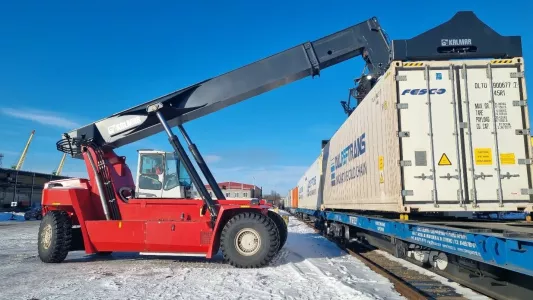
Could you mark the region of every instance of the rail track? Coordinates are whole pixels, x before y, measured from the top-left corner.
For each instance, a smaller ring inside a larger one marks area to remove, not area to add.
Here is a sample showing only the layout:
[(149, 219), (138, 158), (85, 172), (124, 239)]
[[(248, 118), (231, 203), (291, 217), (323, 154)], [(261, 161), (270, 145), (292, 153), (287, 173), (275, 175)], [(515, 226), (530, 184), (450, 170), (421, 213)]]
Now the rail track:
[[(347, 243), (342, 243), (326, 235), (320, 230), (315, 227), (312, 221), (305, 220), (298, 218), (301, 221), (313, 229), (313, 230), (337, 245), (340, 249), (357, 258), (374, 271), (389, 279), (395, 287), (396, 291), (406, 298), (412, 300), (426, 299), (445, 300), (464, 300), (469, 299), (457, 292), (455, 288), (445, 284), (415, 270), (410, 269), (398, 262), (390, 259), (384, 255), (379, 253), (377, 248), (355, 241)], [(292, 217), (297, 217), (291, 214)]]

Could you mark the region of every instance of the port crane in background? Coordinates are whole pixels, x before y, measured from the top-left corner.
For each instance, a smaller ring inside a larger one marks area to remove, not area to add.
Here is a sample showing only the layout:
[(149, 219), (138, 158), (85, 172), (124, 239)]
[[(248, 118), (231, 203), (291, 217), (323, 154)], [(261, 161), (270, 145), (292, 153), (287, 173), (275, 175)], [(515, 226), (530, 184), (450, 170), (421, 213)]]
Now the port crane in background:
[(19, 170), (21, 169), (24, 162), (26, 158), (28, 150), (34, 136), (35, 132), (35, 130), (32, 130), (29, 137), (27, 142), (18, 161), (16, 165), (12, 166), (12, 169)]
[(68, 154), (64, 153), (63, 153), (62, 157), (58, 166), (57, 170), (52, 172), (53, 175), (55, 175), (59, 176), (61, 173), (66, 159), (66, 155)]

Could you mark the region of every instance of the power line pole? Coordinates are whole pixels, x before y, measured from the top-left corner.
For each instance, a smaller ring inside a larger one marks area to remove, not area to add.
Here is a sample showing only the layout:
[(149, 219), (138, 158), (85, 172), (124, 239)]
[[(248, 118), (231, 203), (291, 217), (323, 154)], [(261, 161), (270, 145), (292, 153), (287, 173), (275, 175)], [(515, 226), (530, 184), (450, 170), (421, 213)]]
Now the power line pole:
[(0, 167), (2, 167), (3, 157), (4, 159), (4, 154), (0, 153)]

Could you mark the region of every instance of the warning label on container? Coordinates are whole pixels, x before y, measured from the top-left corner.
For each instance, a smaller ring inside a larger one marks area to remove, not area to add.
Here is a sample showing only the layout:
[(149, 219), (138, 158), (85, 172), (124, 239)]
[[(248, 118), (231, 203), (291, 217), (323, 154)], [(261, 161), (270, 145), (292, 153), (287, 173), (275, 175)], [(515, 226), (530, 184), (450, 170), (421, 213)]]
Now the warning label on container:
[(384, 177), (382, 171), (380, 174), (380, 184), (383, 184), (384, 182)]
[(511, 165), (516, 163), (515, 154), (513, 153), (501, 153), (500, 156), (500, 160), (502, 165)]
[(438, 163), (439, 166), (447, 166), (451, 165), (451, 162), (445, 153), (443, 153)]
[(474, 149), (475, 161), (476, 165), (491, 165), (493, 164), (492, 159), (492, 149), (490, 148), (476, 148)]
[(382, 171), (384, 168), (384, 160), (383, 156), (379, 156), (378, 159), (378, 165), (379, 171)]

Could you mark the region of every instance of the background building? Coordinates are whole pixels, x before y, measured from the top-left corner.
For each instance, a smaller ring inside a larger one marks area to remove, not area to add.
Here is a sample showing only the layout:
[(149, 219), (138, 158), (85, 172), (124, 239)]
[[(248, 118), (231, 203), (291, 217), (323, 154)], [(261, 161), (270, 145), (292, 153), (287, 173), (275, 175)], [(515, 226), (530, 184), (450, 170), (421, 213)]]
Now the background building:
[[(42, 195), (42, 191), (45, 183), (52, 180), (65, 179), (70, 177), (62, 176), (58, 176), (51, 174), (47, 174), (10, 169), (0, 168), (0, 211), (18, 209), (24, 210), (35, 205), (40, 205)], [(11, 202), (17, 202), (17, 207), (11, 207)]]
[[(262, 198), (262, 189), (254, 185), (244, 183), (234, 182), (220, 182), (218, 184), (226, 198), (239, 198), (243, 199), (258, 198)], [(205, 186), (213, 198), (216, 199), (214, 193), (209, 185), (205, 185)], [(194, 197), (198, 197), (198, 194), (195, 190)]]

